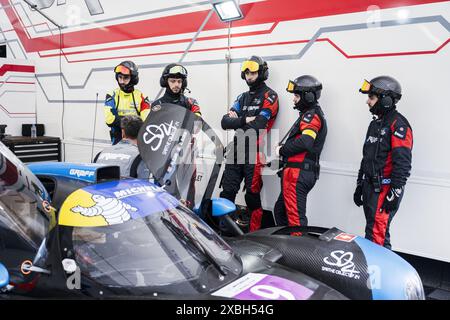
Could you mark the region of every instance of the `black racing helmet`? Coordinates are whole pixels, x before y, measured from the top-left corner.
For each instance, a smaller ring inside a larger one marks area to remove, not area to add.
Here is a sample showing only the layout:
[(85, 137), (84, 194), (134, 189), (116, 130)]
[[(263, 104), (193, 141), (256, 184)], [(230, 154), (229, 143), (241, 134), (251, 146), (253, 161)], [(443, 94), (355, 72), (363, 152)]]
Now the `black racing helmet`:
[(130, 81), (128, 85), (127, 84), (127, 89), (131, 88), (138, 84), (139, 80), (139, 74), (137, 65), (133, 62), (128, 60), (122, 62), (118, 65), (116, 66), (114, 70), (116, 78), (117, 81), (118, 79), (118, 75), (121, 74), (126, 75), (130, 75)]
[(244, 81), (245, 79), (245, 73), (247, 69), (252, 72), (258, 72), (258, 77), (257, 81), (265, 81), (268, 79), (269, 73), (267, 62), (262, 58), (259, 56), (251, 56), (251, 57), (242, 62), (241, 69), (241, 77)]
[(299, 77), (298, 77), (293, 81), (289, 80), (286, 90), (291, 93), (296, 93), (300, 95), (302, 100), (308, 105), (312, 105), (316, 103), (321, 96), (322, 84), (319, 80), (314, 77), (310, 75), (304, 75)]
[(181, 78), (182, 80), (182, 90), (184, 90), (187, 86), (187, 79), (188, 73), (186, 68), (180, 64), (176, 63), (172, 63), (172, 64), (167, 65), (164, 69), (160, 78), (160, 86), (164, 88), (168, 88), (168, 78), (170, 77), (177, 78)]
[(402, 89), (400, 83), (395, 79), (389, 76), (379, 76), (369, 81), (365, 80), (359, 91), (364, 94), (375, 94), (380, 98), (380, 102), (383, 107), (388, 108), (393, 106), (401, 99), (402, 93)]

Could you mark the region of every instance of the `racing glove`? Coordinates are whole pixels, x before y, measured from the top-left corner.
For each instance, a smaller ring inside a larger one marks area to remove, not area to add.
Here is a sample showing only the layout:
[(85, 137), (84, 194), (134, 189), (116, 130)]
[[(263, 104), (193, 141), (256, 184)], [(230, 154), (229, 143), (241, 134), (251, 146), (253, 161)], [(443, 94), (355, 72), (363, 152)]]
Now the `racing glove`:
[(403, 193), (404, 187), (400, 187), (398, 188), (391, 186), (380, 209), (380, 213), (384, 210), (389, 213), (390, 212), (394, 212), (398, 209), (400, 202), (401, 197)]
[(357, 185), (357, 186), (354, 193), (353, 198), (355, 205), (359, 207), (362, 205), (363, 205), (362, 194), (362, 185)]

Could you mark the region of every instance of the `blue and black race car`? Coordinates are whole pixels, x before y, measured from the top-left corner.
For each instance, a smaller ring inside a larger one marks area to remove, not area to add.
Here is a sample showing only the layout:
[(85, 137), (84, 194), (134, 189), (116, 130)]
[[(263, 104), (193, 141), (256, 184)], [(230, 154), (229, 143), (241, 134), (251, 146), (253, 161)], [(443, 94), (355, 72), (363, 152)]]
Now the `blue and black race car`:
[[(362, 238), (337, 229), (274, 227), (243, 235), (228, 216), (237, 208), (226, 199), (212, 199), (223, 154), (223, 148), (218, 138), (205, 122), (185, 109), (174, 105), (167, 105), (151, 113), (140, 133), (139, 146), (142, 157), (153, 175), (155, 182), (133, 179), (120, 179), (118, 167), (61, 163), (24, 165), (4, 146), (0, 145), (0, 298), (74, 298), (212, 299), (279, 300), (336, 299), (424, 299), (423, 287), (417, 272), (405, 261), (394, 253)], [(214, 229), (223, 222), (236, 236), (221, 237)], [(300, 231), (302, 236), (291, 235)]]

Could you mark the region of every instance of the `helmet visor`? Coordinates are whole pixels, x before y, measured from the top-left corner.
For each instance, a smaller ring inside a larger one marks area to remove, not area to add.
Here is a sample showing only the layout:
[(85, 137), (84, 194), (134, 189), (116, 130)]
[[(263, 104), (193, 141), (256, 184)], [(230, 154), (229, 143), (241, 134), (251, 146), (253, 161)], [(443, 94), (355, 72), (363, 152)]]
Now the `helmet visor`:
[(257, 72), (259, 69), (259, 64), (257, 62), (249, 60), (243, 62), (241, 68), (241, 72), (245, 72), (247, 69), (251, 72)]
[(291, 80), (289, 80), (286, 90), (287, 91), (291, 93), (294, 93), (296, 89), (297, 85)]
[(364, 81), (360, 89), (358, 90), (362, 93), (366, 94), (370, 92), (372, 88), (372, 84), (369, 81), (365, 80)]
[(120, 73), (126, 75), (130, 75), (130, 70), (124, 66), (122, 65), (118, 65), (114, 70), (115, 73)]
[(179, 74), (185, 77), (187, 77), (187, 71), (184, 67), (180, 65), (176, 65), (169, 69), (169, 70), (168, 74), (175, 75), (175, 74)]

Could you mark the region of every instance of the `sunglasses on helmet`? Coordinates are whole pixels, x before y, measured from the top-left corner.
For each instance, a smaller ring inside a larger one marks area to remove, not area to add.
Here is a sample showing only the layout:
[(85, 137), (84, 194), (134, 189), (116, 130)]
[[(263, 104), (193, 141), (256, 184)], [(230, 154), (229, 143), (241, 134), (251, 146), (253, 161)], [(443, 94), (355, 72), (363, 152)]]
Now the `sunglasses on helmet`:
[(369, 81), (365, 80), (364, 81), (360, 89), (359, 88), (359, 92), (366, 94), (367, 94), (373, 90), (374, 89), (372, 84)]
[(297, 85), (291, 80), (289, 80), (286, 90), (287, 91), (291, 93), (293, 93), (299, 90), (295, 90), (297, 89)]
[(245, 72), (247, 69), (251, 72), (257, 72), (259, 69), (259, 65), (257, 62), (249, 60), (245, 61), (244, 61), (241, 66), (241, 72)]
[(187, 71), (184, 67), (180, 65), (176, 65), (176, 66), (171, 67), (168, 72), (168, 74), (179, 74), (183, 76), (187, 76)]
[(131, 73), (129, 69), (122, 65), (119, 65), (115, 67), (114, 72), (116, 73), (120, 73), (126, 75), (130, 75), (130, 73)]

